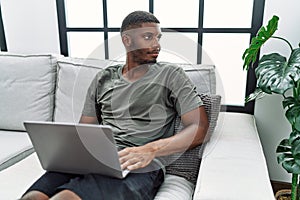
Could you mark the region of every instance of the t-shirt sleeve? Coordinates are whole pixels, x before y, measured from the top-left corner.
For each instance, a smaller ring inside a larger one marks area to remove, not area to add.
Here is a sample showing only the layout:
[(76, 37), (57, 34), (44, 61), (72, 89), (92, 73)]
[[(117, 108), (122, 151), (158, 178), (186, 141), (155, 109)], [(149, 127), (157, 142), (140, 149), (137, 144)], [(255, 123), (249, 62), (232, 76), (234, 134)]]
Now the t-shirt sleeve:
[(98, 79), (98, 76), (95, 76), (95, 77), (91, 83), (89, 87), (86, 95), (85, 102), (83, 107), (82, 114), (83, 116), (96, 117), (95, 102), (96, 104), (95, 97), (96, 91)]
[(196, 88), (192, 81), (189, 78), (181, 67), (177, 67), (173, 72), (171, 77), (170, 86), (172, 92), (171, 93), (171, 97), (170, 95), (171, 100), (175, 106), (177, 112), (180, 116), (199, 107), (203, 105), (203, 103), (200, 97), (200, 96), (196, 90)]

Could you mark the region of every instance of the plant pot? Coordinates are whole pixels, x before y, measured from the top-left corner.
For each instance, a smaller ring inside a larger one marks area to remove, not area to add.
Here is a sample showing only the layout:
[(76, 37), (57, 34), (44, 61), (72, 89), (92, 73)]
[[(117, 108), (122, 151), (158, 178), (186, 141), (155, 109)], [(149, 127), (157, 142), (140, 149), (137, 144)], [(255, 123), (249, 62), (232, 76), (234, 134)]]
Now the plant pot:
[(275, 195), (275, 199), (278, 200), (291, 200), (291, 190), (289, 189), (284, 189), (277, 191)]

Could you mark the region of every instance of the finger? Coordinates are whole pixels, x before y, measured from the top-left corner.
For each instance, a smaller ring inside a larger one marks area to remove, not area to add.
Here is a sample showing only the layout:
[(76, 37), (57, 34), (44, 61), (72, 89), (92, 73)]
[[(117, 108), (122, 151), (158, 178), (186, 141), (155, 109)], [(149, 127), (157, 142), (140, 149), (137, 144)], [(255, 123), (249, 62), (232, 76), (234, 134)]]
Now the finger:
[(126, 161), (134, 159), (138, 159), (138, 155), (127, 150), (126, 149), (125, 153), (121, 153), (121, 156), (119, 156), (119, 160), (121, 164), (125, 163)]
[(128, 148), (124, 148), (126, 149), (122, 149), (122, 150), (118, 152), (119, 157), (125, 156), (126, 155), (130, 153), (128, 152), (130, 152)]
[(122, 164), (128, 161), (129, 160), (134, 158), (135, 157), (131, 154), (126, 154), (128, 155), (124, 155), (120, 157), (119, 158), (120, 163)]
[(134, 165), (139, 162), (141, 162), (141, 160), (135, 157), (131, 157), (133, 158), (128, 159), (124, 162), (121, 164), (121, 168), (124, 169), (126, 169), (127, 168), (128, 170), (128, 166)]
[(144, 167), (143, 162), (138, 162), (132, 165), (130, 165), (126, 168), (129, 170), (133, 170), (137, 169), (142, 168)]

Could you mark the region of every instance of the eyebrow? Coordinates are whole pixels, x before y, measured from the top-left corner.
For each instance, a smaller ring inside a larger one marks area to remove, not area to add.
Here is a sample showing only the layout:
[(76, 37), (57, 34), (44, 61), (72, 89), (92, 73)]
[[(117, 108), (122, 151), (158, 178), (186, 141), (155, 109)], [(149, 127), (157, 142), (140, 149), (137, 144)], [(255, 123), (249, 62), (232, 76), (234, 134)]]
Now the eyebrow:
[[(144, 33), (142, 34), (147, 34), (156, 35), (152, 32), (146, 32)], [(156, 36), (161, 37), (162, 37), (162, 33), (160, 33)]]

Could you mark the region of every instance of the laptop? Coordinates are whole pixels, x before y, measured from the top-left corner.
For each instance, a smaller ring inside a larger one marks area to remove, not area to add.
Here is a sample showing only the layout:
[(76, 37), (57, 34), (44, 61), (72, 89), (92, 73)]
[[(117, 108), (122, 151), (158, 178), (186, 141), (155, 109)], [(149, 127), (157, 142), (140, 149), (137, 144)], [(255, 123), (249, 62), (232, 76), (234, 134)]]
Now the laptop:
[(118, 152), (111, 127), (102, 125), (83, 124), (73, 123), (50, 122), (30, 121), (25, 121), (24, 125), (33, 145), (43, 169), (51, 171), (79, 174), (84, 174), (93, 173), (105, 175), (121, 179), (126, 177), (130, 170), (122, 170), (119, 160)]

